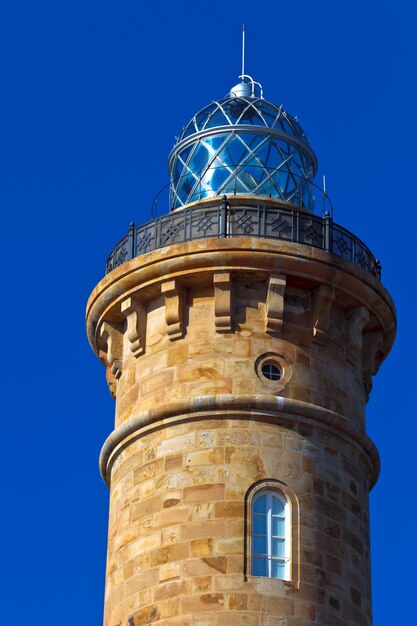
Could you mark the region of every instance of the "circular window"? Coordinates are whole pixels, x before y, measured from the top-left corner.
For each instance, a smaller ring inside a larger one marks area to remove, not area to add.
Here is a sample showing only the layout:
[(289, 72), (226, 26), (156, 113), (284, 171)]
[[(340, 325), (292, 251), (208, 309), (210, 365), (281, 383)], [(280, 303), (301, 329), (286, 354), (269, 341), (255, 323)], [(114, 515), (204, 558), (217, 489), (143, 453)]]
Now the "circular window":
[(261, 369), (262, 375), (269, 380), (273, 381), (277, 381), (281, 379), (282, 375), (282, 371), (280, 367), (274, 363), (268, 362), (262, 364)]
[(261, 355), (256, 359), (255, 366), (255, 371), (263, 389), (267, 388), (271, 390), (273, 389), (275, 393), (283, 389), (291, 378), (292, 374), (292, 369), (288, 361), (283, 355), (272, 352), (268, 352)]

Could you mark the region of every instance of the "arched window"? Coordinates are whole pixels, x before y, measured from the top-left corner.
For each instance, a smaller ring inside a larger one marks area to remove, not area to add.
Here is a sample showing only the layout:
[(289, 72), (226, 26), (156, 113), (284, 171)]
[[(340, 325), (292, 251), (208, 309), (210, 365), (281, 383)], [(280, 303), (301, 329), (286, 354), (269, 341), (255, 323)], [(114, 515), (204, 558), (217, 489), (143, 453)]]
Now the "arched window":
[(256, 576), (262, 576), (285, 580), (290, 580), (290, 505), (286, 498), (278, 491), (262, 489), (255, 494), (252, 500), (251, 565), (251, 575)]

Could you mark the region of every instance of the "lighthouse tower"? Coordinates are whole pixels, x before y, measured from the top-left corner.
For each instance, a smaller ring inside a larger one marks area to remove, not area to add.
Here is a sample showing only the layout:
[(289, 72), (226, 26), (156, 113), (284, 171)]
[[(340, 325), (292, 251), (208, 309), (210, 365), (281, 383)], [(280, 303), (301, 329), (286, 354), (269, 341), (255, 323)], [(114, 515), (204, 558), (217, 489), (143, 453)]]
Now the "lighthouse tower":
[(316, 157), (297, 119), (263, 97), (261, 86), (245, 75), (226, 97), (208, 104), (185, 126), (169, 156), (171, 212), (129, 231), (110, 254), (105, 275), (94, 290), (87, 305), (88, 340), (104, 365), (110, 390), (116, 401), (115, 426), (102, 448), (99, 467), (110, 490), (110, 508), (104, 626), (318, 626), (368, 626), (372, 624), (368, 493), (378, 478), (379, 456), (365, 429), (365, 407), (376, 371), (392, 346), (395, 332), (395, 308), (381, 281), (379, 264), (364, 243), (333, 220), (331, 212), (314, 213)]

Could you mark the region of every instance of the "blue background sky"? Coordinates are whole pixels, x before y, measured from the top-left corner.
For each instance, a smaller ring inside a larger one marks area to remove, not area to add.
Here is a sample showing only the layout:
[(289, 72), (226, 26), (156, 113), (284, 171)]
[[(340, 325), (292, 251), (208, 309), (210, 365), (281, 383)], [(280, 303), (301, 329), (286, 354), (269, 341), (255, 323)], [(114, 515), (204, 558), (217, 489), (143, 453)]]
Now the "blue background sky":
[(114, 406), (105, 382), (104, 371), (88, 345), (83, 327), (86, 298), (102, 276), (107, 254), (125, 232), (132, 218), (137, 224), (149, 219), (153, 197), (167, 182), (166, 159), (176, 135), (195, 112), (214, 99), (224, 96), (240, 74), (240, 26), (247, 23), (247, 71), (264, 84), (265, 96), (298, 116), (310, 138), (335, 209), (335, 220), (362, 237), (383, 263), (383, 280), (398, 305), (399, 332), (393, 352), (378, 374), (368, 407), (368, 431), (379, 447), (382, 459), (381, 477), (371, 496), (374, 626), (415, 625), (416, 502), (416, 307), (415, 284), (416, 246), (416, 83), (415, 14), (412, 2), (376, 0), (224, 3), (108, 1), (30, 2), (15, 0), (0, 8), (0, 203), (2, 219), (2, 422), (1, 558), (2, 622), (68, 626), (102, 623), (108, 493), (96, 469), (100, 447), (112, 428)]

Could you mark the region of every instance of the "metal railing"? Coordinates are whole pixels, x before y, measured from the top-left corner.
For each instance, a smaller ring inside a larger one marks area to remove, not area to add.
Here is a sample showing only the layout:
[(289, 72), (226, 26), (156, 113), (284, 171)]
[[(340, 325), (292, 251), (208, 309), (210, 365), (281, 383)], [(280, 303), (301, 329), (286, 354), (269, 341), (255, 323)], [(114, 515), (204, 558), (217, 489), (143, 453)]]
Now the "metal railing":
[(132, 223), (126, 235), (114, 248), (108, 258), (106, 266), (106, 274), (127, 261), (150, 251), (170, 245), (199, 239), (218, 238), (226, 238), (246, 236), (270, 239), (307, 245), (335, 254), (358, 265), (380, 280), (381, 276), (381, 265), (364, 243), (350, 232), (334, 222), (329, 213), (323, 217), (289, 207), (277, 205), (272, 206), (259, 204), (247, 205), (243, 203), (230, 205), (225, 196), (218, 204), (214, 206), (196, 206), (182, 209), (152, 220), (138, 227)]

